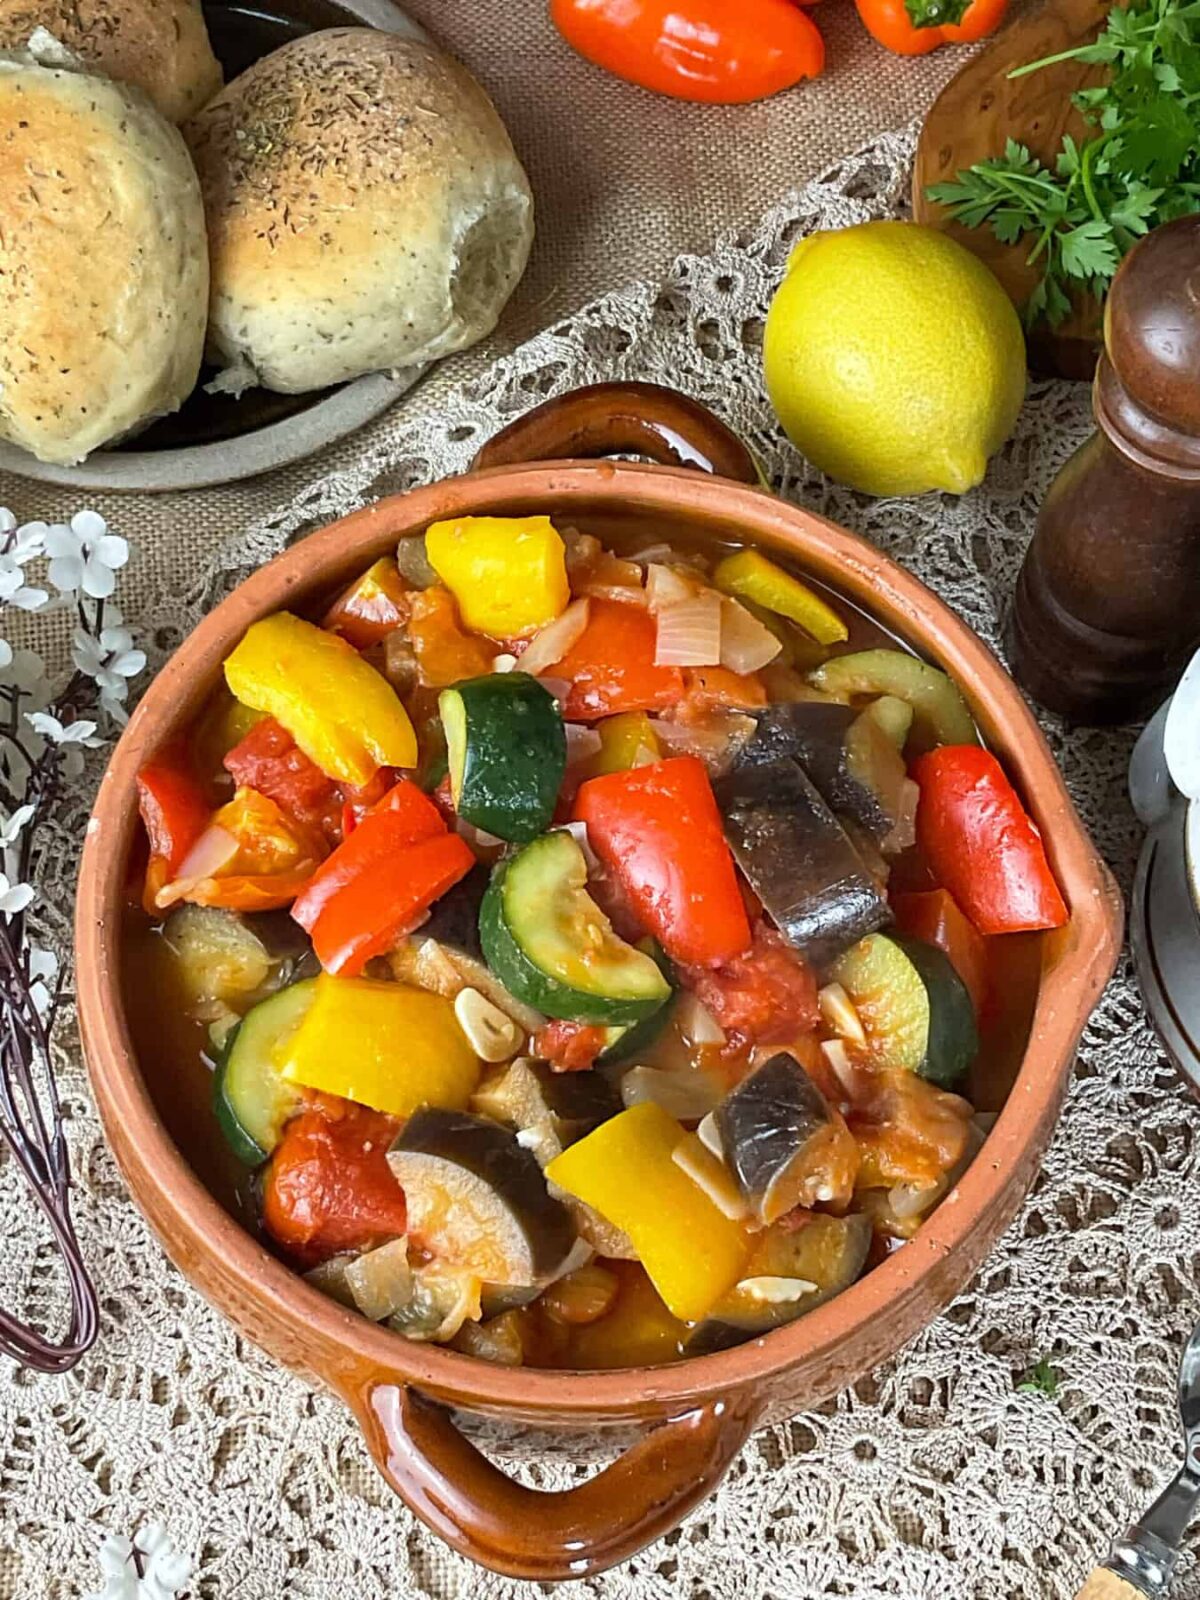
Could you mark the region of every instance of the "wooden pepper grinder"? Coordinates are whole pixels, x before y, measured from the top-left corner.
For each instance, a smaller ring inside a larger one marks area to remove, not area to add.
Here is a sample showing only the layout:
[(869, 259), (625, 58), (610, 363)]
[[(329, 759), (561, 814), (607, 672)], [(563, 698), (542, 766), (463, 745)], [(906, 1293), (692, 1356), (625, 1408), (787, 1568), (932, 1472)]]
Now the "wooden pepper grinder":
[(1007, 641), (1015, 677), (1042, 706), (1084, 723), (1115, 722), (1144, 716), (1158, 703), (1200, 643), (1200, 215), (1162, 225), (1137, 244), (1122, 264), (1109, 291), (1105, 317), (1105, 347), (1095, 375), (1093, 403), (1098, 430), (1064, 465), (1047, 494), (1018, 581)]

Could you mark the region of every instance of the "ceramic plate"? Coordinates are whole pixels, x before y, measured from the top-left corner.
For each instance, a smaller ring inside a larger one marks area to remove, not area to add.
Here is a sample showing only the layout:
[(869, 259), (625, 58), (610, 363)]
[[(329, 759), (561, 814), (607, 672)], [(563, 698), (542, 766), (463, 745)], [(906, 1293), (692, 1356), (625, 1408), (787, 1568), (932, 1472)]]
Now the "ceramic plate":
[[(203, 391), (214, 372), (205, 368), (195, 390), (178, 412), (153, 424), (125, 447), (94, 453), (78, 466), (66, 467), (41, 462), (15, 446), (0, 441), (0, 469), (38, 480), (80, 488), (146, 492), (201, 488), (236, 481), (301, 459), (360, 428), (381, 413), (414, 384), (426, 368), (414, 367), (397, 376), (376, 373), (334, 388), (301, 395), (282, 395), (255, 388), (236, 399)], [(265, 0), (264, 5), (207, 3), (204, 7), (213, 47), (229, 81), (257, 59), (290, 40), (321, 28), (368, 25), (423, 40), (429, 35), (389, 0)]]

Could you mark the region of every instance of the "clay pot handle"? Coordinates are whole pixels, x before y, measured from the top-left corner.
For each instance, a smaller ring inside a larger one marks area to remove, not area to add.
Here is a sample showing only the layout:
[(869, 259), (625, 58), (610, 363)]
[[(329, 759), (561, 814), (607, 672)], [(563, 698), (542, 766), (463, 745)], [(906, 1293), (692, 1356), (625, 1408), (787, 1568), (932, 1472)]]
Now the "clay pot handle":
[(1095, 1568), (1089, 1575), (1075, 1600), (1147, 1600), (1143, 1592), (1107, 1568)]
[(734, 432), (703, 405), (673, 390), (653, 384), (632, 382), (600, 384), (581, 388), (537, 406), (497, 433), (475, 456), (475, 469), (565, 458), (594, 458), (618, 453), (643, 455), (662, 465), (691, 467), (749, 484), (762, 485), (764, 480), (755, 458)]
[(509, 1479), (460, 1433), (449, 1411), (407, 1386), (379, 1384), (352, 1401), (372, 1455), (385, 1479), (409, 1508), (454, 1549), (491, 1570), (519, 1579), (553, 1582), (596, 1575), (669, 1532), (713, 1490), (745, 1442), (757, 1418), (757, 1408), (714, 1399), (654, 1427), (604, 1470), (576, 1488), (555, 1492), (533, 1491)]

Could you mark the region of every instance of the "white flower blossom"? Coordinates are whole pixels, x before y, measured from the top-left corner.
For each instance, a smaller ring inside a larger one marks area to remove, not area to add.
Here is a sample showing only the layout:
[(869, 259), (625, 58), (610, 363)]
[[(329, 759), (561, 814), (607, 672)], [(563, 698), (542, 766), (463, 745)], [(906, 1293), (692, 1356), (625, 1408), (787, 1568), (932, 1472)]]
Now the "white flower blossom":
[(106, 522), (97, 512), (86, 510), (74, 514), (69, 525), (56, 524), (48, 528), (45, 537), (45, 553), (49, 557), (48, 578), (61, 593), (73, 593), (81, 590), (91, 598), (104, 599), (113, 593), (115, 586), (115, 571), (125, 565), (130, 555), (127, 540), (108, 532)]
[(47, 590), (26, 585), (24, 573), (20, 564), (11, 554), (0, 553), (0, 602), (11, 604), (19, 609), (33, 611), (46, 604), (49, 597)]
[(30, 885), (17, 882), (11, 882), (5, 873), (0, 872), (0, 913), (11, 916), (25, 910), (35, 897), (35, 889)]
[(15, 809), (11, 816), (6, 816), (0, 809), (0, 847), (6, 848), (14, 844), (22, 830), (35, 814), (34, 805), (22, 804)]
[(97, 733), (97, 725), (93, 720), (79, 719), (65, 725), (54, 715), (40, 711), (26, 714), (26, 720), (35, 731), (56, 745), (74, 745), (93, 750), (102, 746), (103, 740)]
[(51, 987), (58, 974), (58, 957), (51, 951), (34, 947), (29, 950), (27, 968), (31, 980), (30, 997), (39, 1015), (44, 1019), (49, 1015), (53, 999)]
[(98, 637), (83, 629), (77, 629), (73, 636), (72, 659), (78, 670), (95, 682), (105, 696), (122, 702), (128, 694), (127, 680), (142, 671), (146, 664), (146, 654), (134, 648), (132, 635), (126, 627), (113, 625), (103, 627)]
[(0, 685), (13, 685), (24, 692), (38, 690), (48, 698), (49, 690), (48, 674), (43, 660), (37, 652), (29, 649), (13, 649), (8, 645), (7, 654), (0, 650)]
[[(121, 1535), (108, 1535), (99, 1551), (99, 1566), (106, 1585), (88, 1600), (176, 1600), (192, 1576), (193, 1564), (190, 1558), (177, 1550), (162, 1524), (152, 1523), (138, 1536), (137, 1543)], [(145, 1575), (139, 1576), (139, 1555)]]

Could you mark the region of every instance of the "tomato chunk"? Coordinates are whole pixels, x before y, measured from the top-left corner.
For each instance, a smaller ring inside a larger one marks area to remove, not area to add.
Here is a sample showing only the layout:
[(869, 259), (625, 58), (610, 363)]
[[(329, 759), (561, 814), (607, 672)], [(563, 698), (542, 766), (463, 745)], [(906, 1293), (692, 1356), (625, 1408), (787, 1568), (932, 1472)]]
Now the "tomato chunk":
[(290, 1121), (266, 1171), (263, 1192), (263, 1220), (273, 1238), (303, 1265), (310, 1266), (342, 1251), (365, 1248), (405, 1233), (407, 1220), (404, 1194), (387, 1164), (386, 1153), (400, 1125), (396, 1119), (353, 1103), (324, 1099), (318, 1108), (305, 1111)]
[(602, 1026), (563, 1020), (550, 1021), (533, 1037), (532, 1052), (536, 1057), (548, 1061), (556, 1071), (576, 1071), (589, 1069), (606, 1045), (606, 1030)]
[(258, 721), (226, 755), (223, 764), (239, 786), (253, 789), (268, 796), (286, 815), (334, 840), (339, 836), (340, 804), (336, 786), (299, 747), (290, 733), (272, 717), (267, 716)]
[(611, 599), (591, 598), (587, 627), (551, 672), (553, 677), (567, 680), (571, 685), (564, 712), (566, 719), (585, 722), (624, 712), (663, 709), (676, 703), (683, 694), (684, 682), (680, 668), (655, 665), (656, 623), (644, 608)]
[(716, 967), (685, 967), (680, 974), (685, 984), (692, 989), (727, 1035), (728, 1045), (734, 1048), (757, 1044), (787, 1043), (818, 1026), (817, 981), (811, 969), (774, 929), (761, 922), (755, 926), (752, 948)]

